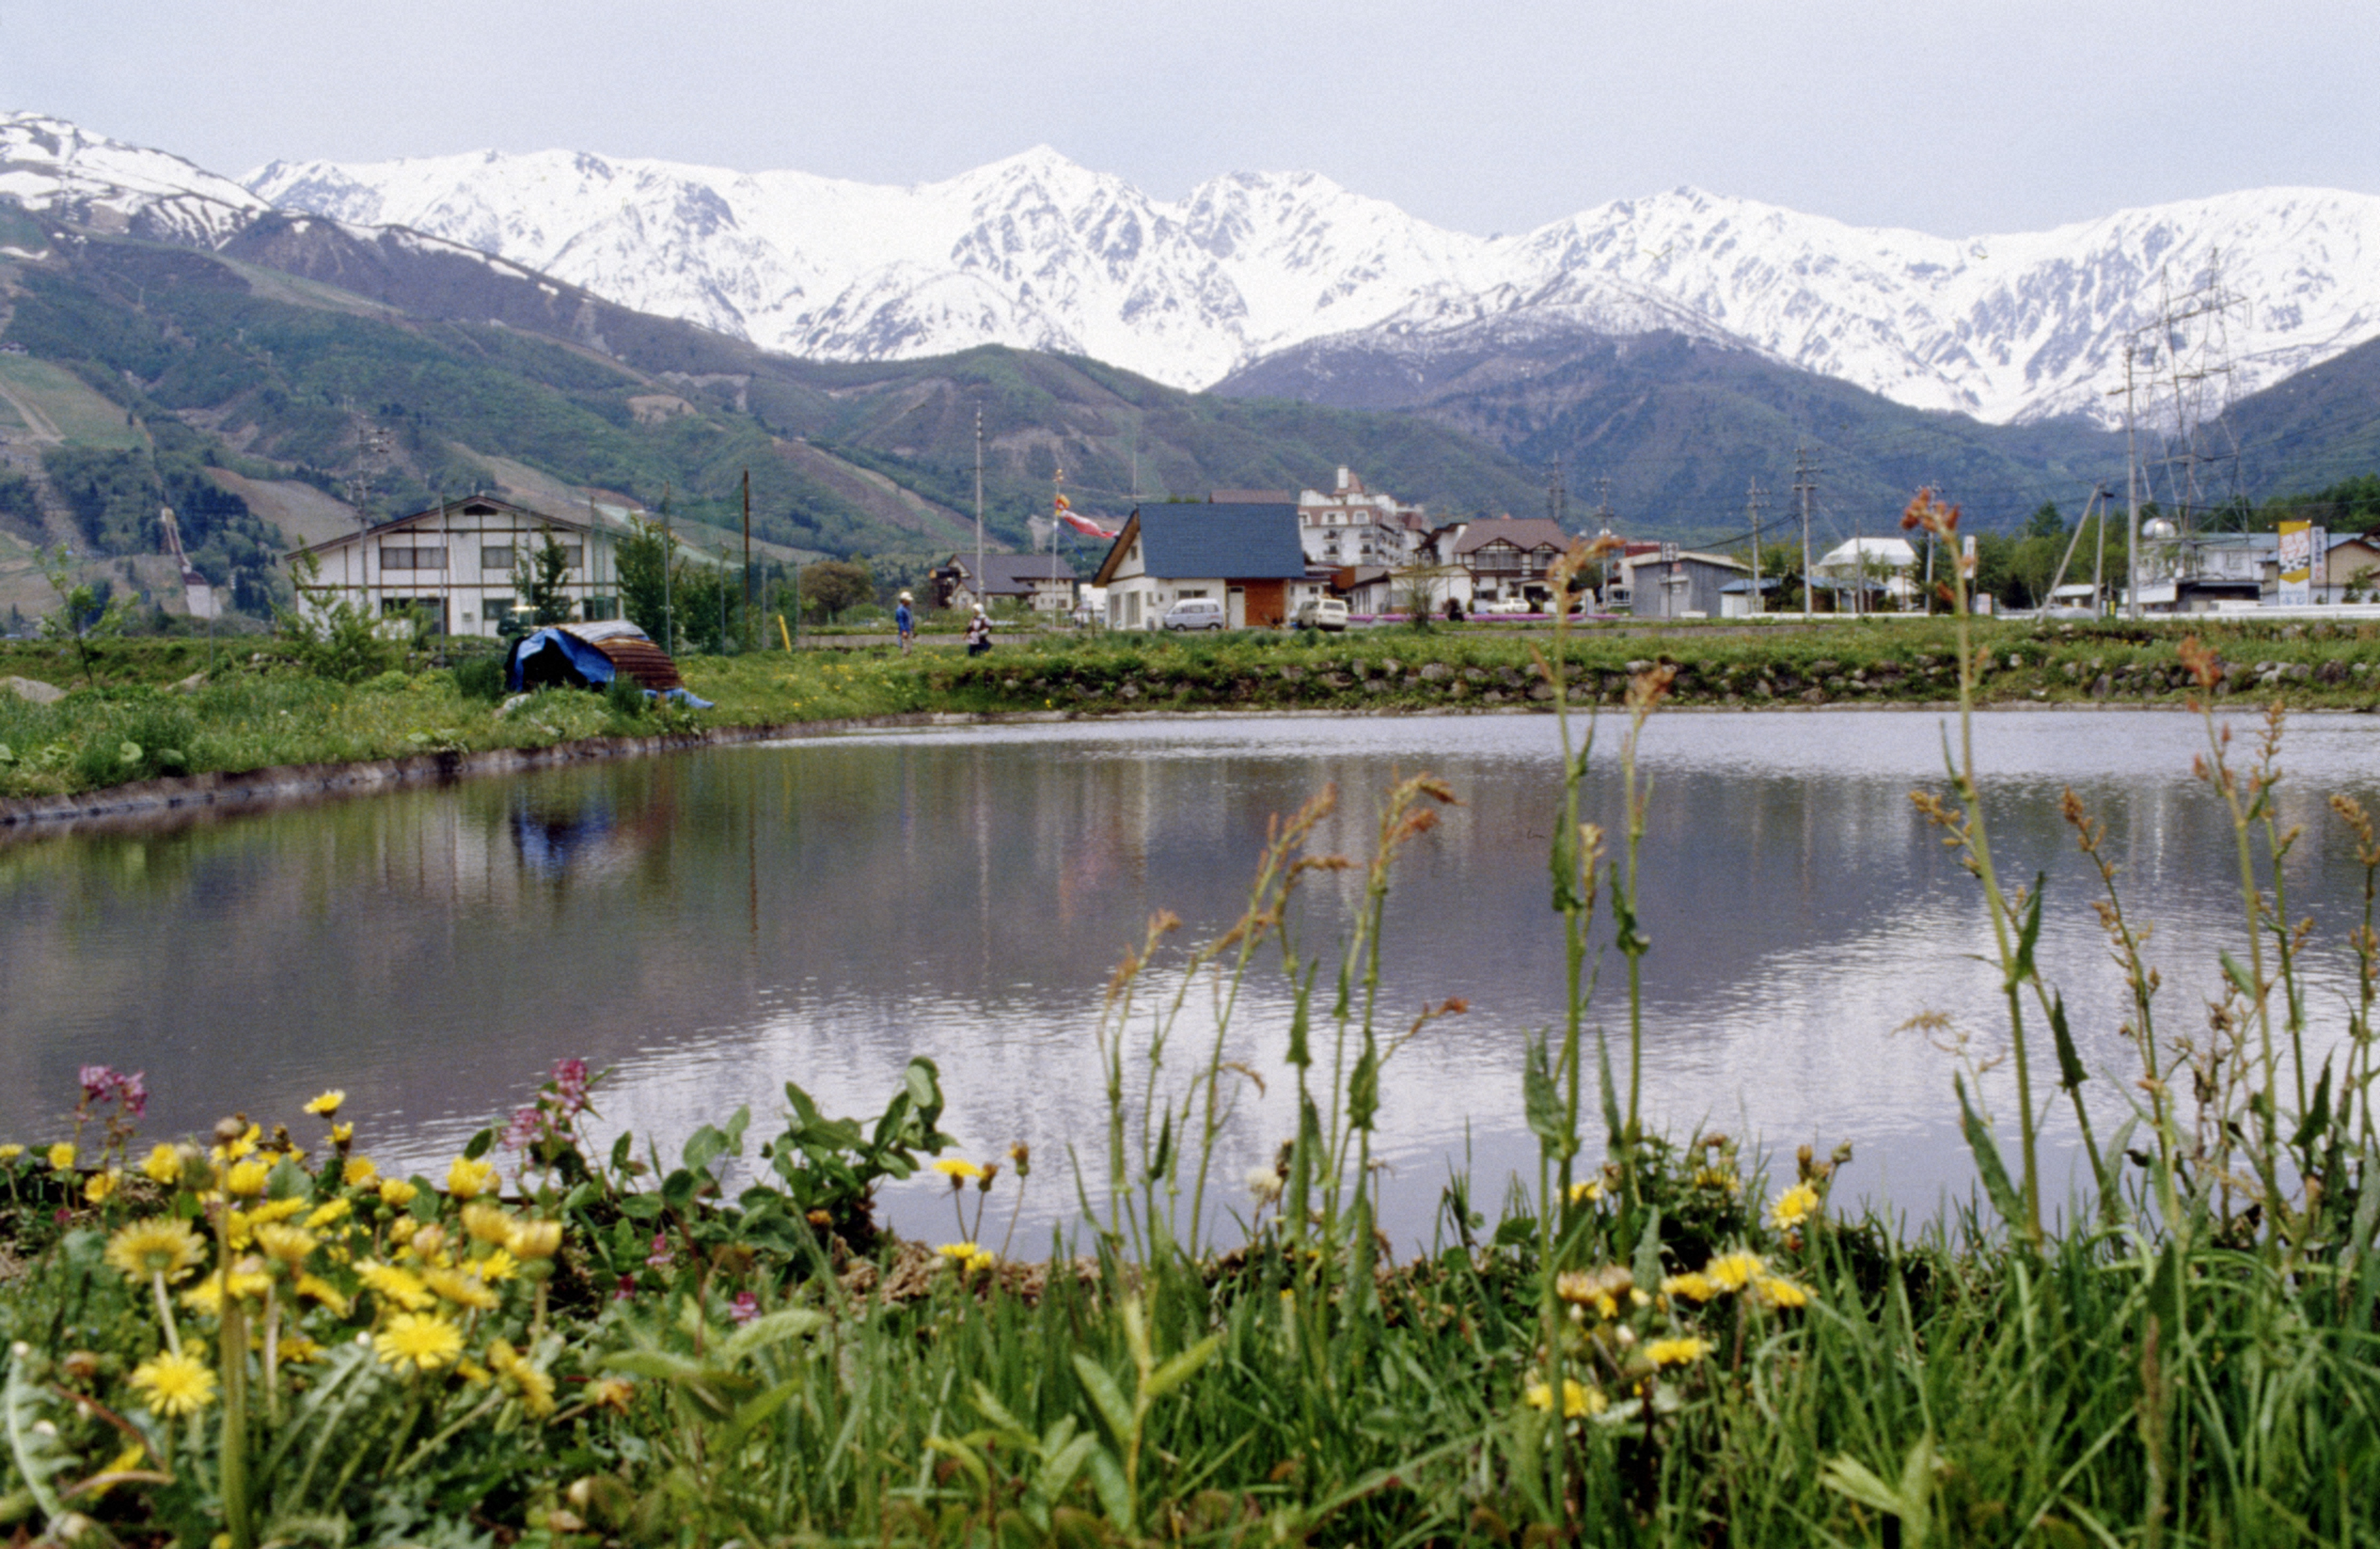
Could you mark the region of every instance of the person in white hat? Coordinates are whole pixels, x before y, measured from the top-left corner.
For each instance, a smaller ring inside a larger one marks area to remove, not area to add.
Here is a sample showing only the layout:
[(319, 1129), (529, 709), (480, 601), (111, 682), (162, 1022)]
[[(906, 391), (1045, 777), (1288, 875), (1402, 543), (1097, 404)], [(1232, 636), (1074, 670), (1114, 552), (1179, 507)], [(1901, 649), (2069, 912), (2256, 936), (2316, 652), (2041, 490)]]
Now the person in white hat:
[(898, 636), (900, 652), (904, 655), (909, 654), (914, 645), (916, 635), (916, 621), (912, 607), (913, 598), (909, 590), (903, 590), (899, 594), (899, 599), (894, 616)]
[(977, 604), (965, 632), (965, 645), (967, 655), (974, 656), (987, 653), (991, 648), (991, 622), (981, 604)]

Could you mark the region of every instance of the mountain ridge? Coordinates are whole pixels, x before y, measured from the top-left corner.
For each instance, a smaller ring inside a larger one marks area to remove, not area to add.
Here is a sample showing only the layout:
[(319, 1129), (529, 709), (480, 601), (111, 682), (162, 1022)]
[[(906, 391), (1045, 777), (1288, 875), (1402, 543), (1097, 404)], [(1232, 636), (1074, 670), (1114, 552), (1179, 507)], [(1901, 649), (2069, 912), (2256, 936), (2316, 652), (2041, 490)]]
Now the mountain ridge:
[[(2279, 187), (2132, 208), (2042, 231), (1955, 238), (1847, 224), (1690, 187), (1609, 202), (1512, 237), (1480, 238), (1439, 228), (1312, 173), (1224, 173), (1168, 202), (1040, 146), (947, 179), (904, 188), (561, 152), (474, 154), (383, 164), (273, 163), (243, 179), (260, 196), (324, 213), (396, 221), (514, 257), (644, 309), (688, 316), (776, 348), (823, 359), (891, 359), (988, 342), (1091, 354), (1178, 386), (1207, 387), (1281, 350), (1380, 328), (1413, 332), (1416, 308), (1533, 315), (1545, 295), (1599, 282), (1615, 308), (1694, 313), (1688, 327), (1918, 407), (2006, 423), (2078, 414), (2113, 424), (2124, 343), (2168, 299), (2214, 273), (2266, 302), (2229, 340), (2243, 394), (2380, 335), (2380, 198), (2339, 190)], [(729, 255), (716, 263), (695, 257), (674, 230), (640, 249), (616, 216), (623, 181), (702, 213), (704, 238)], [(576, 195), (603, 201), (603, 216), (552, 199), (550, 167), (565, 158), (588, 183)], [(508, 232), (493, 211), (540, 211)], [(852, 256), (839, 268), (819, 255), (826, 247)]]

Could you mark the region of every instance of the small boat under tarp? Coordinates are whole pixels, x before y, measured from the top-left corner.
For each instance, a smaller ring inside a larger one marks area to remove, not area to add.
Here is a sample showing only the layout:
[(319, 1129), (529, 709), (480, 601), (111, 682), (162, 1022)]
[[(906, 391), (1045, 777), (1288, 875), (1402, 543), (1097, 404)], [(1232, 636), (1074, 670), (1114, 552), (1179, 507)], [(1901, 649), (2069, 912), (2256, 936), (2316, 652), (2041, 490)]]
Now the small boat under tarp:
[(602, 688), (623, 675), (651, 693), (703, 708), (710, 707), (686, 690), (672, 658), (635, 624), (623, 620), (542, 626), (516, 641), (506, 658), (505, 681), (508, 692), (528, 692), (549, 687)]

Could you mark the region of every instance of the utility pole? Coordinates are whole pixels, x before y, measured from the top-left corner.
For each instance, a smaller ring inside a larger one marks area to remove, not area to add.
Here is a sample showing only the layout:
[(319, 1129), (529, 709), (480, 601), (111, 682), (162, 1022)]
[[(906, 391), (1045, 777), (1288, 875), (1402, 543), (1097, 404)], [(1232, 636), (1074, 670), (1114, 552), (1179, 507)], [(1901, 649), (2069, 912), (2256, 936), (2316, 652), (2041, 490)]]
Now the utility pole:
[(978, 403), (975, 417), (975, 466), (976, 567), (971, 579), (971, 588), (979, 603), (986, 594), (983, 497), (983, 438), (982, 411)]
[(674, 618), (674, 531), (671, 523), (671, 486), (665, 482), (662, 509), (663, 530), (664, 613), (664, 652), (672, 656), (675, 654)]
[[(1594, 514), (1597, 529), (1596, 536), (1599, 538), (1610, 536), (1612, 511), (1609, 499), (1610, 480), (1607, 475), (1596, 478), (1597, 504)], [(1611, 561), (1607, 553), (1601, 560), (1601, 591), (1598, 594), (1598, 607), (1608, 607), (1610, 584)]]
[(1815, 470), (1810, 464), (1805, 447), (1796, 446), (1795, 483), (1791, 486), (1800, 498), (1803, 543), (1802, 589), (1803, 593), (1803, 615), (1805, 623), (1812, 617), (1811, 497), (1815, 490)]
[(1548, 493), (1549, 518), (1559, 527), (1562, 527), (1566, 519), (1566, 490), (1560, 453), (1557, 452), (1554, 456)]
[(2127, 617), (2135, 622), (2141, 617), (2140, 530), (2140, 508), (2137, 474), (2138, 463), (2135, 444), (2134, 382), (2135, 344), (2128, 339), (2125, 348), (2125, 383), (2127, 456), (2128, 531), (2127, 563), (2128, 567)]
[(749, 649), (753, 629), (754, 604), (752, 583), (750, 521), (751, 513), (749, 472), (748, 466), (743, 471), (742, 481), (743, 532), (743, 603), (746, 641), (746, 648)]
[(1765, 596), (1761, 583), (1761, 517), (1766, 505), (1766, 498), (1755, 476), (1750, 482), (1748, 490), (1747, 511), (1753, 536), (1752, 555), (1752, 611), (1755, 614), (1765, 614)]

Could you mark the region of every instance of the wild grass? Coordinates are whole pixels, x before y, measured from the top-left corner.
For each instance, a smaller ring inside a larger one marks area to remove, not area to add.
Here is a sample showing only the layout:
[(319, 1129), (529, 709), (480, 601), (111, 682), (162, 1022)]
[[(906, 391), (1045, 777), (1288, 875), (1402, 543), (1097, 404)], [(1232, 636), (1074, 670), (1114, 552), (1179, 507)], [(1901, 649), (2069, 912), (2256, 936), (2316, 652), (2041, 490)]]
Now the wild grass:
[[(280, 641), (176, 640), (103, 642), (89, 677), (52, 648), (0, 646), (0, 676), (25, 676), (75, 689), (65, 703), (43, 708), (0, 692), (0, 797), (65, 794), (155, 775), (550, 744), (577, 737), (817, 724), (930, 712), (1094, 715), (1161, 710), (1390, 712), (1553, 709), (1557, 684), (1539, 668), (1548, 631), (1434, 627), (1318, 635), (1255, 631), (1193, 637), (1046, 634), (1008, 637), (982, 659), (928, 644), (905, 658), (889, 646), (688, 658), (680, 665), (690, 687), (716, 706), (691, 718), (635, 715), (624, 705), (601, 722), (553, 706), (529, 717), (501, 715), (481, 659), (381, 676), (353, 689), (309, 676)], [(1748, 631), (1702, 625), (1620, 632), (1599, 626), (1563, 631), (1560, 696), (1571, 704), (1623, 708), (1633, 678), (1654, 666), (1669, 671), (1663, 702), (1686, 705), (1948, 704), (2128, 703), (2181, 708), (2196, 684), (2173, 628), (1973, 622), (1976, 650), (1961, 654), (1953, 620), (1907, 619)], [(2368, 625), (2223, 623), (2196, 636), (2221, 657), (2210, 692), (2316, 708), (2370, 711), (2380, 705)]]
[[(2289, 915), (2279, 865), (2302, 836), (2277, 825), (2285, 718), (2269, 713), (2244, 751), (2211, 699), (2221, 663), (2189, 647), (2209, 743), (2200, 773), (2238, 837), (2240, 938), (2207, 972), (2204, 1015), (2177, 1012), (2104, 831), (2070, 798), (2068, 820), (2106, 889), (2094, 906), (2129, 983), (2134, 1069), (2090, 1071), (2034, 956), (2047, 899), (1995, 867), (1970, 748), (1987, 633), (1953, 631), (1961, 733), (1941, 786), (1917, 794), (1976, 877), (2005, 993), (2004, 1051), (2025, 1074), (2010, 1134), (1946, 1070), (1978, 1167), (1978, 1199), (1911, 1230), (1834, 1201), (1837, 1158), (1801, 1153), (1779, 1178), (1728, 1137), (1671, 1133), (1645, 1107), (1637, 851), (1658, 796), (1636, 767), (1676, 677), (1657, 663), (1632, 675), (1610, 777), (1568, 715), (1548, 910), (1566, 943), (1567, 1012), (1526, 1054), (1515, 1103), (1540, 1151), (1534, 1177), (1447, 1182), (1430, 1250), (1395, 1262), (1374, 1226), (1380, 1093), (1459, 1004), (1390, 1008), (1378, 994), (1385, 898), (1453, 791), (1420, 775), (1390, 791), (1366, 854), (1318, 852), (1330, 793), (1276, 824), (1240, 919), (1192, 946), (1160, 915), (1118, 966), (1102, 1023), (1104, 1145), (1075, 1159), (949, 1155), (937, 1072), (917, 1060), (880, 1116), (833, 1118), (791, 1084), (776, 1134), (741, 1110), (675, 1147), (582, 1144), (595, 1078), (573, 1067), (437, 1178), (379, 1180), (333, 1114), (299, 1140), (227, 1120), (212, 1140), (144, 1155), (123, 1078), (88, 1070), (70, 1157), (14, 1156), (0, 1174), (23, 1271), (0, 1308), (7, 1336), (6, 1515), (52, 1542), (692, 1543), (2373, 1543), (2380, 1458), (2380, 1190), (2371, 1187), (2380, 836), (2351, 800), (2333, 810), (2365, 867), (2367, 918), (2332, 948)], [(869, 1207), (878, 1183), (931, 1169), (948, 1177), (965, 1238), (933, 1250), (879, 1233)], [(1286, 1081), (1296, 1116), (1272, 1165), (1231, 1180), (1217, 1166), (1240, 1091)], [(1279, 974), (1290, 991), (1266, 1060), (1241, 1065), (1180, 1017), (1192, 997), (1240, 1023), (1252, 976)], [(1075, 1190), (1078, 1226), (1014, 1256), (982, 1227), (1023, 1187)], [(2060, 1213), (2043, 1198), (2040, 1138), (2069, 1123), (2083, 1130), (2092, 1189)], [(186, 1220), (199, 1242), (167, 1298), (127, 1234)], [(1304, 882), (1343, 870), (1361, 880), (1339, 938), (1309, 943)], [(2326, 949), (2357, 965), (2355, 997), (2327, 1008), (2306, 994), (2303, 965)], [(1589, 779), (1621, 781), (1622, 834), (1579, 823)], [(2085, 1081), (2121, 1086), (2130, 1114), (2113, 1135), (2091, 1133)], [(1565, 631), (1540, 644), (1539, 681), (1560, 683), (1585, 649)], [(175, 1347), (202, 1353), (207, 1381), (172, 1389), (161, 1364)], [(1912, 520), (1949, 547), (1956, 516), (1925, 502)]]

